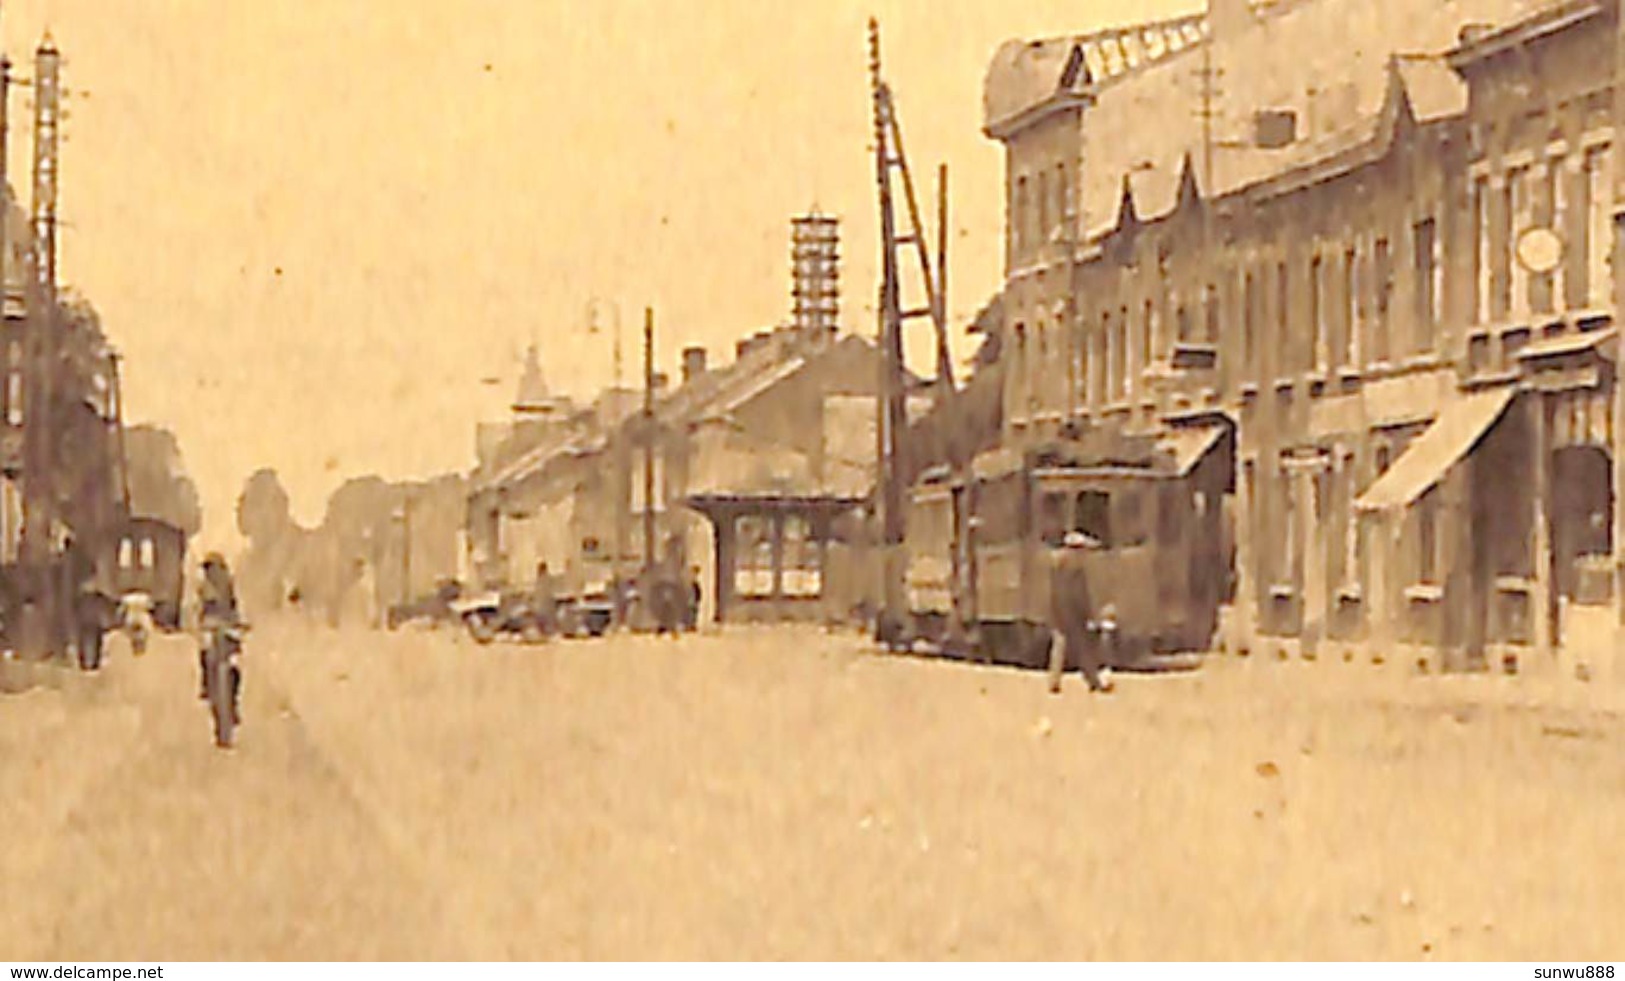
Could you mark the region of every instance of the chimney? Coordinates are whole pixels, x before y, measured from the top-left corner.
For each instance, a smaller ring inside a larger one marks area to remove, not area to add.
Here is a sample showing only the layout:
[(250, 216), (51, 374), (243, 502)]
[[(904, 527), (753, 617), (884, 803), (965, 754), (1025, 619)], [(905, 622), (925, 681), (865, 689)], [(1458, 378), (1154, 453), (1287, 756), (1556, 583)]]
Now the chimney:
[(707, 352), (704, 347), (692, 346), (684, 349), (681, 356), (681, 365), (682, 383), (686, 385), (705, 373), (707, 369)]
[(1235, 36), (1257, 23), (1253, 0), (1208, 0), (1208, 20), (1212, 37), (1219, 39)]

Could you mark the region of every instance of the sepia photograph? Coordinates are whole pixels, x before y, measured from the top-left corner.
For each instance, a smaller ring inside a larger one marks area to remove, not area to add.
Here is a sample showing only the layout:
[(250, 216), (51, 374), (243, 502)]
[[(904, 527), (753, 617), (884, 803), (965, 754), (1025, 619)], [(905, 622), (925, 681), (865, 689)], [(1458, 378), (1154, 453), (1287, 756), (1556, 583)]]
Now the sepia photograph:
[(0, 954), (11, 978), (177, 978), (224, 970), (498, 971), (497, 964), (1094, 964), (1124, 974), (1383, 962), (1418, 978), (1470, 963), (1499, 977), (1608, 979), (1625, 963), (1625, 439), (1618, 311), (1625, 294), (1625, 19), (1616, 0), (3, 0), (0, 24)]

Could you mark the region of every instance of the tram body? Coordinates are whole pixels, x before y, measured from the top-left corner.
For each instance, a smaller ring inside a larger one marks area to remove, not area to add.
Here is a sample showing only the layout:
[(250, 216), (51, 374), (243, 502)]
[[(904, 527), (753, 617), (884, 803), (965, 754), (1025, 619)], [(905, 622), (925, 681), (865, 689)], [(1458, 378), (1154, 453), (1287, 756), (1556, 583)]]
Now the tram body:
[(925, 474), (910, 498), (907, 575), (911, 630), (915, 639), (950, 654), (961, 650), (978, 659), (1016, 666), (1041, 667), (1046, 663), (1053, 595), (1053, 555), (1070, 532), (1082, 533), (1094, 544), (1083, 557), (1091, 616), (1111, 605), (1119, 628), (1119, 667), (1154, 666), (1172, 656), (1208, 650), (1216, 630), (1220, 606), (1228, 599), (1232, 567), (1224, 497), (1234, 491), (1229, 429), (1207, 428), (1178, 434), (1164, 445), (1144, 444), (1110, 452), (1068, 444), (1022, 455), (1000, 450), (979, 457), (969, 474), (955, 475), (941, 469)]

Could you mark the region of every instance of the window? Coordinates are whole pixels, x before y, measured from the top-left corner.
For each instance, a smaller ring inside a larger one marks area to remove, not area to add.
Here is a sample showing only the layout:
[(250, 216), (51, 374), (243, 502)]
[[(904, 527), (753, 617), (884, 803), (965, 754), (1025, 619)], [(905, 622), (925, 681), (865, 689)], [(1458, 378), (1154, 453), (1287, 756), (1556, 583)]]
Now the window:
[[(1554, 225), (1557, 193), (1556, 182), (1560, 163), (1554, 160), (1551, 165), (1531, 173), (1530, 181), (1531, 189), (1530, 215), (1528, 228), (1552, 229)], [(1549, 271), (1544, 273), (1529, 272), (1528, 293), (1527, 298), (1529, 309), (1538, 314), (1549, 314), (1555, 310), (1555, 275)]]
[(1209, 283), (1204, 288), (1204, 298), (1203, 302), (1204, 314), (1204, 341), (1216, 345), (1219, 339), (1220, 321), (1222, 313), (1218, 289), (1215, 284)]
[(150, 539), (143, 539), (140, 544), (140, 564), (143, 569), (151, 569), (155, 567), (155, 547), (154, 542)]
[(1093, 381), (1091, 373), (1093, 362), (1091, 355), (1091, 335), (1080, 321), (1077, 334), (1075, 357), (1076, 385), (1075, 394), (1086, 404), (1093, 399)]
[(1014, 257), (1019, 258), (1024, 252), (1027, 246), (1026, 237), (1026, 224), (1028, 220), (1028, 186), (1026, 177), (1022, 177), (1017, 180), (1010, 218), (1011, 245)]
[(1083, 491), (1076, 496), (1073, 529), (1098, 541), (1106, 547), (1111, 547), (1112, 543), (1110, 524), (1110, 498), (1107, 493), (1098, 491)]
[(1473, 182), (1470, 203), (1473, 240), (1470, 255), (1471, 274), (1469, 279), (1474, 285), (1473, 305), (1471, 321), (1476, 324), (1485, 324), (1490, 316), (1492, 290), (1491, 265), (1489, 259), (1491, 252), (1490, 235), (1493, 224), (1490, 216), (1491, 198), (1487, 179), (1479, 178)]
[(1357, 589), (1364, 584), (1363, 555), (1358, 512), (1353, 508), (1358, 492), (1358, 474), (1356, 466), (1356, 458), (1352, 452), (1345, 452), (1342, 457), (1341, 475), (1346, 505), (1344, 509), (1344, 534), (1342, 564), (1342, 580), (1344, 587)]
[(1418, 503), (1417, 510), (1418, 571), (1417, 583), (1435, 584), (1439, 581), (1441, 537), (1439, 531), (1439, 490), (1435, 487), (1424, 493)]
[(1119, 311), (1115, 330), (1112, 341), (1114, 346), (1112, 370), (1114, 379), (1112, 396), (1115, 401), (1127, 400), (1129, 388), (1128, 380), (1129, 312), (1127, 307), (1121, 307)]
[(822, 567), (820, 559), (820, 546), (810, 524), (804, 516), (792, 514), (783, 519), (782, 553), (783, 557), (782, 592), (786, 597), (815, 598), (822, 594)]
[(1192, 338), (1192, 326), (1190, 312), (1184, 304), (1176, 304), (1176, 326), (1177, 338), (1180, 343), (1189, 342)]
[(1049, 239), (1051, 227), (1050, 208), (1051, 202), (1048, 185), (1048, 172), (1040, 171), (1037, 175), (1037, 181), (1035, 194), (1036, 202), (1036, 222), (1033, 246), (1042, 248)]
[(1067, 166), (1063, 163), (1056, 166), (1054, 194), (1055, 198), (1055, 220), (1059, 228), (1061, 240), (1070, 241), (1074, 236), (1071, 224), (1071, 193), (1068, 181)]
[(1341, 287), (1340, 291), (1342, 302), (1341, 324), (1342, 330), (1342, 363), (1351, 368), (1356, 368), (1361, 364), (1360, 268), (1359, 253), (1356, 247), (1350, 247), (1344, 254), (1341, 275)]
[(1431, 351), (1434, 343), (1434, 329), (1440, 318), (1439, 302), (1442, 291), (1439, 275), (1443, 265), (1439, 262), (1437, 227), (1434, 219), (1428, 218), (1417, 223), (1413, 229), (1414, 256), (1413, 265), (1416, 305), (1416, 348), (1422, 352)]
[(1275, 298), (1276, 340), (1272, 346), (1278, 375), (1286, 375), (1297, 363), (1297, 349), (1291, 326), (1291, 315), (1289, 267), (1284, 261), (1276, 265), (1276, 294)]
[(1293, 474), (1284, 459), (1280, 462), (1277, 474), (1277, 487), (1278, 503), (1281, 526), (1280, 550), (1279, 555), (1281, 564), (1276, 577), (1276, 583), (1296, 586), (1299, 552), (1300, 516), (1294, 491)]
[(1013, 327), (1016, 344), (1014, 375), (1011, 392), (1015, 404), (1014, 408), (1018, 416), (1023, 416), (1029, 405), (1029, 393), (1031, 382), (1029, 377), (1030, 361), (1028, 357), (1026, 328), (1024, 323), (1018, 323)]
[(1495, 261), (1495, 282), (1490, 304), (1490, 317), (1503, 321), (1513, 313), (1523, 313), (1523, 303), (1527, 296), (1520, 265), (1513, 260), (1514, 237), (1518, 228), (1518, 217), (1527, 199), (1524, 177), (1529, 171), (1525, 168), (1506, 175), (1506, 184), (1497, 195), (1497, 209), (1492, 235), (1492, 256)]
[(1112, 319), (1109, 311), (1102, 311), (1100, 323), (1092, 339), (1093, 356), (1089, 378), (1091, 403), (1096, 406), (1102, 405), (1109, 401), (1109, 383), (1108, 374), (1109, 362), (1110, 332), (1112, 328)]
[(1245, 366), (1245, 381), (1255, 381), (1258, 375), (1256, 332), (1259, 315), (1259, 293), (1254, 275), (1250, 272), (1244, 276), (1243, 295), (1243, 343), (1242, 359)]
[(125, 539), (120, 543), (119, 556), (119, 564), (120, 568), (128, 570), (134, 568), (134, 550), (133, 543), (130, 539)]
[(1123, 489), (1114, 495), (1115, 511), (1114, 531), (1118, 533), (1118, 539), (1114, 544), (1119, 547), (1129, 548), (1142, 546), (1146, 543), (1148, 532), (1144, 506), (1144, 492), (1141, 488)]
[(743, 598), (763, 598), (773, 595), (773, 529), (769, 519), (755, 515), (745, 515), (738, 518), (736, 528), (737, 541), (735, 553), (735, 593)]
[(1612, 304), (1613, 282), (1611, 264), (1612, 221), (1610, 211), (1611, 196), (1608, 185), (1610, 162), (1609, 148), (1600, 148), (1587, 152), (1584, 165), (1587, 200), (1587, 261), (1588, 306), (1596, 308), (1609, 308)]
[(1374, 363), (1386, 363), (1391, 359), (1390, 317), (1393, 286), (1393, 265), (1389, 241), (1385, 237), (1375, 240), (1373, 251), (1373, 287), (1374, 321), (1372, 325), (1372, 354)]
[(1138, 351), (1135, 377), (1136, 391), (1140, 389), (1144, 373), (1150, 369), (1153, 359), (1153, 336), (1158, 333), (1156, 306), (1148, 299), (1144, 304), (1138, 343)]
[(1066, 498), (1062, 493), (1047, 493), (1042, 495), (1040, 502), (1039, 523), (1038, 529), (1040, 540), (1047, 544), (1054, 546), (1060, 545), (1066, 531), (1066, 518), (1065, 514)]
[(1327, 362), (1325, 342), (1327, 330), (1322, 322), (1324, 306), (1324, 264), (1322, 256), (1316, 254), (1310, 259), (1308, 285), (1308, 297), (1309, 311), (1307, 319), (1309, 364), (1312, 369), (1318, 372), (1324, 372)]

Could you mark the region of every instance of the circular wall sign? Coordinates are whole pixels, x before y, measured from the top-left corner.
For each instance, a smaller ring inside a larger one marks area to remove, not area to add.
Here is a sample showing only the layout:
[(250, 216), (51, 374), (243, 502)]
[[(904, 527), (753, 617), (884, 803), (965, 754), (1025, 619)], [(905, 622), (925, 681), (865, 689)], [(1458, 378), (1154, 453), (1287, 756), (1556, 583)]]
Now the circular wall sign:
[(1535, 228), (1527, 231), (1519, 238), (1516, 251), (1519, 263), (1527, 270), (1538, 275), (1549, 273), (1555, 270), (1561, 262), (1563, 251), (1562, 242), (1554, 232), (1545, 228)]

